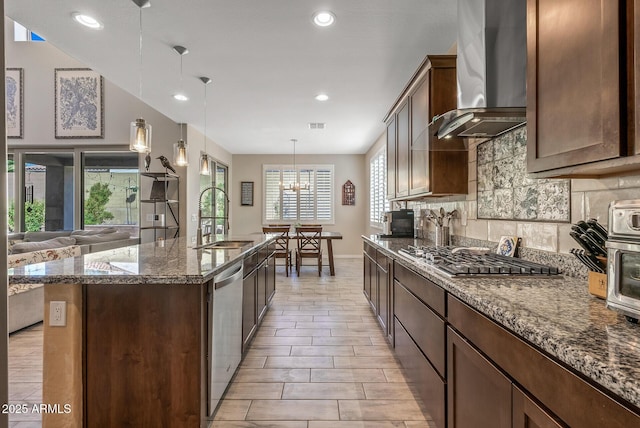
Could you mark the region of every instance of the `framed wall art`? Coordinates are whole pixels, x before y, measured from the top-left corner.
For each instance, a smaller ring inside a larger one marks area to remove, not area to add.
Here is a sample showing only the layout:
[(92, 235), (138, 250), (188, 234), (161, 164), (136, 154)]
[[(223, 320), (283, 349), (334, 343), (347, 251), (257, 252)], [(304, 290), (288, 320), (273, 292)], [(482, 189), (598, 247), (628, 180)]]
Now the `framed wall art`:
[(250, 181), (241, 181), (241, 206), (253, 206), (253, 200), (254, 182)]
[(23, 68), (7, 68), (5, 76), (6, 104), (6, 122), (7, 138), (23, 138), (23, 99)]
[(103, 77), (90, 69), (70, 68), (56, 68), (55, 73), (55, 138), (59, 139), (68, 138), (104, 138), (104, 108)]

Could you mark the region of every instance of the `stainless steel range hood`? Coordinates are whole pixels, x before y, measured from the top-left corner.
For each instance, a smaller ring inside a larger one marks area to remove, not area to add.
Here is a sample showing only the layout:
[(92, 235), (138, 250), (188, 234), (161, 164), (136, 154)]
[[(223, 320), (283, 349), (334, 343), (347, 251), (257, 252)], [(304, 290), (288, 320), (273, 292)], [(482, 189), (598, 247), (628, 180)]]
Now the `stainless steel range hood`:
[(492, 138), (526, 123), (526, 0), (458, 0), (458, 31), (457, 60), (458, 108), (443, 115), (444, 121), (438, 131), (438, 138), (464, 137), (481, 138)]

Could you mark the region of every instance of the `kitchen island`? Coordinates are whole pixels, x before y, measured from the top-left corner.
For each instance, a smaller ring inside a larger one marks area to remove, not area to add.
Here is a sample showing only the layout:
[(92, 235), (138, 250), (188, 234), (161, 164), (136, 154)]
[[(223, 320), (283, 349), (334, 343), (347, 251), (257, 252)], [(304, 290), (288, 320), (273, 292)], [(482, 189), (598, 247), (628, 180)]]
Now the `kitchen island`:
[[(640, 326), (628, 323), (623, 316), (605, 308), (605, 302), (589, 294), (586, 280), (562, 276), (514, 277), (506, 275), (448, 278), (427, 265), (415, 262), (399, 254), (398, 250), (409, 245), (429, 245), (422, 240), (404, 239), (382, 239), (372, 235), (364, 236), (366, 264), (373, 247), (378, 259), (385, 257), (392, 261), (389, 295), (385, 297), (390, 304), (396, 353), (409, 371), (419, 367), (423, 380), (426, 372), (432, 371), (431, 386), (414, 377), (428, 407), (437, 403), (431, 412), (440, 414), (439, 426), (457, 427), (472, 426), (544, 426), (617, 427), (640, 426)], [(417, 319), (408, 316), (405, 308), (409, 308)], [(465, 425), (465, 418), (472, 418), (473, 425)], [(423, 331), (428, 336), (421, 343)]]
[[(211, 338), (211, 307), (213, 279), (229, 267), (240, 264), (252, 272), (251, 304), (264, 310), (273, 294), (274, 281), (267, 281), (267, 275), (274, 275), (274, 270), (261, 270), (262, 283), (255, 274), (258, 263), (263, 267), (270, 256), (272, 238), (259, 234), (232, 236), (225, 239), (246, 241), (246, 245), (236, 248), (190, 248), (185, 238), (131, 246), (50, 262), (9, 269), (10, 283), (45, 283), (43, 402), (71, 411), (43, 414), (43, 427), (126, 426), (207, 427), (213, 411), (209, 402)], [(52, 326), (49, 312), (50, 302), (66, 302), (64, 326)], [(271, 285), (271, 289), (258, 292), (260, 283)], [(241, 274), (239, 288), (245, 288)], [(260, 307), (260, 295), (264, 301)]]

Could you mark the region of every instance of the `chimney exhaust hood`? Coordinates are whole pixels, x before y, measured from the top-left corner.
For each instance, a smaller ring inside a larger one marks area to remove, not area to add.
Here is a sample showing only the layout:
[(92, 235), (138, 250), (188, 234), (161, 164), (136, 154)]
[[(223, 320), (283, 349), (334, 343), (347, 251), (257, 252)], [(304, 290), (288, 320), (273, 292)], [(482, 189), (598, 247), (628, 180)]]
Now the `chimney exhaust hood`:
[(438, 138), (466, 137), (473, 138), (492, 138), (526, 123), (526, 66), (527, 58), (526, 35), (526, 0), (458, 0), (457, 78), (458, 90), (457, 109), (441, 115), (443, 122), (438, 131)]

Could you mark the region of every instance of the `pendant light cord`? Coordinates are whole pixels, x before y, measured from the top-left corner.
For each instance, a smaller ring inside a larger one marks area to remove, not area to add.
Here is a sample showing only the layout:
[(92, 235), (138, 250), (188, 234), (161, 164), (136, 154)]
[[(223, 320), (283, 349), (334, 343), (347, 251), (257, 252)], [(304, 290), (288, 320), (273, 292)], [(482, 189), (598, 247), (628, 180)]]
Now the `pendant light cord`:
[(206, 132), (207, 126), (207, 83), (204, 83), (204, 149), (205, 155), (207, 155), (208, 157), (207, 150), (207, 142), (206, 144), (207, 138)]
[[(142, 53), (143, 45), (142, 22), (142, 7), (140, 7), (139, 18), (139, 98), (142, 102), (142, 79), (143, 68)], [(142, 118), (142, 110), (140, 116)]]
[[(180, 92), (183, 93), (183, 54), (180, 54)], [(183, 140), (183, 127), (184, 123), (180, 123), (180, 140)]]

